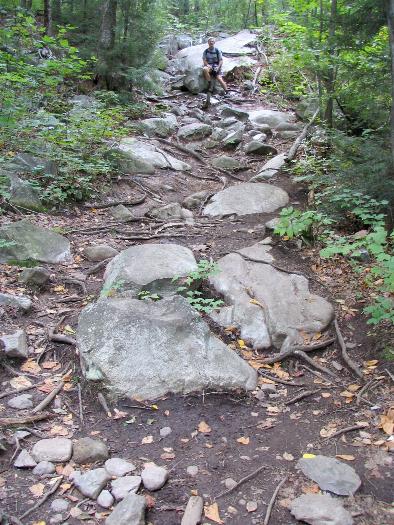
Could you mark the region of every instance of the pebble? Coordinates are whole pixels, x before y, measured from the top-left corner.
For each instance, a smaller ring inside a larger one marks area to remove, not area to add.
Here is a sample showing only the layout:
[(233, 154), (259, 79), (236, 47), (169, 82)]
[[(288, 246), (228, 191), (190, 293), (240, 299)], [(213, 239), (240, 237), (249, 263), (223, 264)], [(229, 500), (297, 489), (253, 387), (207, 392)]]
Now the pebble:
[(224, 484), (227, 489), (233, 489), (237, 484), (237, 483), (234, 479), (230, 478), (226, 478), (224, 481)]
[(37, 462), (46, 461), (55, 462), (64, 462), (68, 461), (71, 457), (72, 453), (72, 440), (65, 438), (53, 438), (51, 439), (44, 439), (37, 442), (34, 446), (32, 450), (32, 455)]
[(123, 499), (130, 493), (136, 493), (140, 487), (141, 481), (141, 476), (125, 476), (112, 481), (111, 484), (111, 491), (116, 500), (119, 501)]
[(18, 468), (31, 468), (36, 467), (37, 463), (27, 450), (23, 449), (19, 454), (14, 463), (14, 466)]
[(99, 262), (115, 256), (120, 252), (108, 245), (104, 244), (100, 244), (98, 245), (93, 245), (85, 247), (83, 251), (84, 256), (90, 261), (95, 262)]
[(55, 465), (52, 463), (48, 461), (41, 461), (41, 462), (37, 464), (35, 468), (33, 470), (33, 474), (40, 476), (54, 473), (55, 471)]
[(192, 477), (196, 477), (199, 471), (199, 470), (197, 466), (191, 465), (193, 466), (188, 466), (186, 470), (188, 475)]
[(181, 525), (196, 525), (200, 522), (203, 509), (203, 501), (202, 497), (198, 496), (191, 496), (188, 501), (184, 514), (182, 518)]
[(119, 458), (111, 458), (106, 461), (104, 466), (108, 473), (112, 476), (117, 477), (121, 477), (135, 470), (136, 469), (135, 465), (123, 459)]
[(97, 499), (97, 502), (101, 507), (109, 509), (112, 506), (114, 502), (114, 498), (111, 493), (107, 490), (103, 490), (100, 494)]
[(50, 518), (49, 523), (54, 525), (58, 524), (63, 523), (64, 519), (63, 515), (59, 513), (57, 513)]
[(73, 446), (73, 459), (75, 463), (80, 464), (89, 463), (93, 463), (97, 461), (103, 461), (107, 460), (109, 455), (109, 451), (107, 445), (101, 440), (95, 440), (89, 437), (85, 437), (76, 441)]
[(296, 518), (296, 519), (307, 523), (311, 525), (325, 525), (329, 523), (331, 525), (353, 525), (353, 520), (348, 511), (344, 509), (340, 500), (334, 498), (327, 494), (305, 494), (293, 500), (290, 508), (291, 512)]
[(171, 427), (164, 427), (160, 429), (160, 436), (164, 438), (165, 437), (166, 437), (172, 433), (172, 431)]
[(141, 525), (145, 524), (145, 509), (146, 505), (145, 498), (134, 493), (130, 493), (118, 504), (107, 518), (104, 525)]
[(53, 500), (50, 507), (52, 511), (59, 513), (65, 512), (68, 510), (69, 506), (69, 502), (67, 500), (60, 498), (58, 498)]
[(103, 468), (97, 468), (82, 474), (78, 471), (74, 472), (72, 478), (76, 487), (83, 495), (92, 499), (96, 499), (109, 480), (110, 478), (109, 473)]
[(168, 478), (168, 471), (164, 467), (160, 467), (155, 465), (145, 467), (141, 474), (142, 481), (146, 489), (150, 491), (154, 491), (158, 490), (163, 487), (166, 482)]
[(246, 508), (248, 512), (254, 512), (256, 511), (258, 507), (257, 502), (253, 501), (248, 501), (246, 504)]
[(19, 276), (19, 279), (22, 283), (35, 286), (42, 286), (47, 283), (50, 279), (50, 272), (43, 267), (38, 266), (34, 268), (25, 268)]
[(32, 396), (31, 394), (22, 394), (22, 395), (9, 399), (7, 403), (9, 407), (20, 410), (29, 409), (33, 407)]
[(272, 394), (276, 393), (276, 386), (273, 384), (261, 384), (260, 386), (260, 390), (267, 393), (272, 393)]
[(327, 457), (322, 455), (318, 455), (313, 458), (302, 458), (298, 461), (297, 466), (306, 476), (316, 482), (322, 490), (332, 492), (338, 495), (348, 496), (352, 495), (357, 491), (361, 484), (361, 480), (353, 468), (335, 458)]

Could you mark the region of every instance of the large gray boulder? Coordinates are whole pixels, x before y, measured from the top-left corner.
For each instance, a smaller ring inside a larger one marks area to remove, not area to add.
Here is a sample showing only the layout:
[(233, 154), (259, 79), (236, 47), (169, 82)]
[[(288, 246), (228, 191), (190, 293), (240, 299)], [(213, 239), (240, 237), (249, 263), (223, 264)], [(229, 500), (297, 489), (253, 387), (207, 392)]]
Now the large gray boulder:
[(210, 125), (200, 122), (196, 123), (191, 123), (184, 126), (179, 129), (178, 133), (178, 137), (184, 139), (192, 140), (196, 140), (204, 138), (208, 136), (212, 133), (212, 128)]
[[(244, 30), (235, 35), (222, 40), (217, 43), (217, 47), (224, 53), (233, 56), (224, 56), (224, 61), (222, 71), (224, 75), (240, 70), (248, 69), (256, 63), (252, 56), (255, 51), (249, 44), (253, 43), (256, 39), (256, 35), (247, 30)], [(207, 83), (204, 79), (202, 73), (202, 55), (204, 50), (209, 46), (205, 43), (199, 45), (188, 47), (178, 52), (172, 62), (172, 72), (175, 74), (184, 74), (184, 87), (193, 93), (198, 93), (207, 88)]]
[(13, 158), (10, 162), (6, 164), (6, 169), (11, 171), (15, 173), (27, 173), (29, 174), (37, 172), (44, 174), (48, 174), (54, 176), (56, 176), (58, 172), (58, 166), (54, 161), (39, 157), (36, 157), (26, 153), (20, 153)]
[(223, 155), (221, 156), (212, 158), (211, 163), (213, 167), (218, 168), (224, 170), (233, 170), (240, 169), (245, 167), (245, 165), (241, 163), (238, 159), (236, 159), (233, 157)]
[(250, 182), (258, 182), (269, 179), (276, 175), (282, 168), (286, 163), (286, 159), (287, 157), (285, 153), (280, 153), (282, 154), (277, 155), (271, 159), (266, 163), (264, 165), (258, 174), (257, 174), (250, 179)]
[(158, 136), (164, 138), (169, 136), (176, 130), (178, 126), (176, 117), (172, 114), (167, 114), (165, 117), (144, 119), (140, 122), (140, 126), (143, 132), (144, 132), (150, 137), (154, 136)]
[(186, 163), (177, 159), (161, 149), (156, 145), (143, 142), (132, 137), (128, 137), (121, 140), (119, 144), (119, 150), (128, 156), (127, 157), (138, 165), (139, 162), (142, 165), (150, 165), (153, 170), (149, 173), (153, 173), (155, 168), (166, 169), (171, 169), (175, 171), (188, 171), (192, 168)]
[(256, 387), (256, 372), (244, 361), (211, 333), (208, 326), (192, 306), (182, 296), (173, 296), (156, 302), (132, 299), (127, 297), (103, 299), (86, 307), (81, 313), (77, 334), (79, 349), (84, 372), (88, 379), (101, 380), (114, 395), (143, 399), (154, 399), (169, 393), (187, 393), (211, 388), (227, 390), (238, 389), (250, 390)]
[[(307, 279), (299, 275), (281, 272), (269, 264), (273, 260), (269, 246), (258, 244), (237, 253), (230, 253), (218, 261), (220, 272), (209, 279), (210, 283), (223, 298), (228, 306), (223, 307), (216, 313), (212, 313), (211, 317), (222, 326), (236, 325), (241, 330), (241, 337), (256, 349), (263, 349), (272, 347), (281, 348), (285, 340), (298, 341), (300, 332), (313, 334), (324, 330), (333, 319), (333, 308), (326, 300), (309, 292)], [(258, 302), (251, 302), (252, 297)]]
[(8, 246), (0, 248), (0, 262), (3, 263), (12, 260), (32, 260), (49, 263), (60, 263), (65, 262), (71, 259), (70, 244), (66, 238), (56, 233), (41, 227), (32, 223), (27, 220), (22, 220), (17, 222), (6, 224), (0, 228), (0, 240), (8, 241)]
[(277, 129), (279, 125), (280, 127), (287, 123), (294, 123), (294, 118), (291, 114), (275, 110), (265, 109), (257, 109), (249, 112), (249, 118), (250, 122), (255, 129), (260, 129), (265, 132), (267, 125), (271, 129)]
[(39, 194), (39, 190), (32, 185), (28, 180), (23, 180), (14, 173), (10, 172), (3, 172), (1, 173), (8, 181), (8, 190), (9, 196), (7, 200), (10, 204), (24, 209), (38, 211), (43, 211), (43, 206)]
[(223, 216), (235, 214), (240, 216), (257, 213), (270, 213), (286, 205), (289, 201), (288, 194), (280, 188), (267, 184), (242, 183), (225, 189), (214, 195), (208, 205), (204, 208), (203, 215), (208, 216)]
[(187, 248), (172, 244), (145, 244), (131, 247), (123, 251), (113, 259), (108, 265), (105, 272), (103, 290), (107, 291), (112, 289), (122, 291), (129, 291), (136, 297), (140, 291), (146, 290), (163, 295), (174, 293), (179, 285), (171, 280), (176, 276), (184, 276), (198, 268), (193, 253)]

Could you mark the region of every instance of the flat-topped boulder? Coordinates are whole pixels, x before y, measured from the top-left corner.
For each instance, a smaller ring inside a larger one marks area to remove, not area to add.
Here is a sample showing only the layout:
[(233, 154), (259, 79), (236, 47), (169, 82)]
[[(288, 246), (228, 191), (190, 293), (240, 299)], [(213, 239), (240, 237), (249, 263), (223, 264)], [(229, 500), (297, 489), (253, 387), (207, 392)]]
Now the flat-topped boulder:
[[(312, 334), (323, 331), (331, 323), (334, 313), (332, 306), (323, 298), (309, 292), (308, 281), (303, 276), (281, 272), (270, 264), (273, 260), (269, 246), (259, 244), (225, 256), (218, 261), (219, 273), (210, 278), (210, 283), (224, 298), (227, 305), (212, 313), (211, 317), (222, 326), (236, 325), (241, 330), (241, 338), (256, 349), (264, 349), (273, 346), (280, 348), (286, 339), (298, 342), (300, 332)], [(255, 299), (256, 303), (251, 302), (251, 297)]]
[(264, 164), (264, 165), (258, 174), (254, 175), (250, 180), (250, 182), (257, 182), (265, 180), (268, 180), (277, 174), (282, 168), (286, 163), (287, 154), (282, 153), (277, 155)]
[(150, 137), (155, 136), (165, 138), (172, 134), (178, 127), (177, 120), (176, 116), (172, 114), (168, 114), (163, 117), (145, 119), (140, 122), (140, 129)]
[(211, 333), (207, 324), (184, 297), (177, 295), (157, 301), (139, 300), (127, 297), (101, 298), (97, 303), (89, 305), (81, 312), (77, 334), (78, 345), (85, 375), (89, 379), (101, 380), (113, 395), (144, 399), (154, 399), (169, 393), (185, 393), (210, 389), (232, 390), (237, 389), (247, 390), (254, 389), (256, 385), (256, 372), (241, 358)]
[(0, 248), (0, 264), (12, 260), (20, 261), (25, 260), (31, 260), (49, 263), (62, 263), (71, 260), (70, 245), (69, 240), (59, 234), (30, 222), (26, 219), (17, 222), (6, 224), (0, 228), (0, 240), (6, 241), (7, 245)]
[(258, 213), (270, 213), (286, 205), (289, 201), (289, 195), (282, 189), (268, 184), (260, 183), (242, 183), (230, 187), (223, 190), (214, 195), (208, 204), (204, 209), (203, 214), (206, 216), (224, 216), (236, 214), (240, 216)]
[(127, 291), (134, 296), (144, 290), (163, 295), (174, 293), (179, 285), (171, 280), (177, 276), (185, 276), (190, 272), (196, 270), (197, 266), (193, 253), (187, 248), (173, 244), (148, 244), (130, 247), (112, 259), (105, 270), (103, 290), (104, 295), (111, 290), (116, 291)]
[[(191, 169), (190, 165), (173, 157), (173, 156), (162, 150), (156, 145), (152, 143), (144, 142), (133, 137), (126, 137), (119, 142), (119, 151), (123, 152), (128, 158), (136, 164), (135, 173), (139, 173), (138, 168), (140, 162), (141, 167), (141, 173), (145, 174), (154, 173), (155, 168), (164, 169), (170, 169), (176, 171), (188, 171)], [(143, 172), (142, 168), (147, 169)], [(152, 169), (148, 169), (149, 165)]]
[(183, 139), (192, 140), (196, 140), (204, 138), (208, 136), (212, 133), (212, 128), (210, 125), (200, 122), (194, 122), (196, 123), (191, 123), (181, 127), (178, 132), (178, 137)]
[(257, 109), (249, 112), (249, 120), (252, 125), (257, 129), (261, 128), (264, 131), (268, 125), (270, 129), (275, 129), (279, 127), (283, 129), (285, 124), (294, 123), (294, 117), (288, 113), (275, 110), (265, 109)]

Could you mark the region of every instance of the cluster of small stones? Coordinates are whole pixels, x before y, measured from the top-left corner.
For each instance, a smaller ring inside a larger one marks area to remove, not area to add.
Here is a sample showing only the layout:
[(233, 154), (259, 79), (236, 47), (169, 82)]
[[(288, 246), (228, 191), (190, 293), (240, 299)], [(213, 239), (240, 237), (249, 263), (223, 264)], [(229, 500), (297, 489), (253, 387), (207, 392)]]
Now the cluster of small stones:
[[(49, 476), (56, 473), (56, 464), (63, 463), (68, 463), (68, 469), (63, 469), (63, 476), (66, 471), (71, 482), (85, 498), (95, 500), (100, 508), (111, 510), (105, 522), (106, 525), (140, 525), (145, 523), (145, 497), (136, 494), (142, 485), (146, 491), (156, 491), (162, 488), (168, 480), (168, 472), (166, 468), (150, 463), (145, 464), (138, 475), (137, 468), (133, 463), (117, 457), (109, 458), (109, 451), (105, 442), (88, 437), (82, 438), (73, 443), (69, 438), (59, 438), (43, 439), (37, 442), (30, 451), (22, 448), (13, 465), (20, 469), (33, 469), (33, 474), (40, 477)], [(54, 513), (51, 517), (49, 523), (53, 524), (62, 523), (67, 519), (70, 503), (65, 499), (59, 498), (53, 500), (50, 507)], [(95, 468), (77, 470), (76, 465), (85, 467), (95, 463)], [(97, 467), (100, 462), (104, 465)]]

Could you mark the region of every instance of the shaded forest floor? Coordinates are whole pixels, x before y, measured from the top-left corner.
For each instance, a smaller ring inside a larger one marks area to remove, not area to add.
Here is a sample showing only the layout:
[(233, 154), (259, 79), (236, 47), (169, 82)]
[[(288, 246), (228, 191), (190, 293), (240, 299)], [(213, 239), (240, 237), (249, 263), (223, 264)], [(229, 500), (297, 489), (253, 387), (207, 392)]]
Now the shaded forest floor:
[[(376, 349), (381, 347), (381, 333), (371, 334), (355, 295), (356, 279), (347, 266), (321, 261), (313, 248), (302, 249), (294, 242), (273, 237), (273, 254), (282, 267), (303, 273), (309, 280), (311, 290), (332, 301), (352, 358), (362, 367), (366, 382), (375, 380), (359, 401), (356, 395), (363, 385), (344, 365), (339, 347), (336, 343), (312, 356), (319, 364), (337, 362), (340, 382), (335, 383), (295, 361), (270, 369), (274, 379), (305, 383), (301, 388), (280, 384), (263, 399), (255, 396), (206, 392), (182, 396), (168, 396), (152, 405), (125, 400), (109, 404), (110, 414), (105, 413), (93, 385), (84, 380), (74, 346), (48, 340), (48, 328), (73, 338), (81, 309), (100, 294), (104, 268), (88, 276), (92, 265), (81, 256), (85, 245), (107, 243), (120, 251), (141, 241), (121, 239), (126, 234), (166, 235), (142, 242), (173, 242), (190, 248), (198, 259), (211, 257), (215, 260), (227, 253), (256, 243), (264, 237), (263, 224), (273, 216), (246, 215), (235, 220), (216, 220), (195, 215), (195, 226), (171, 227), (145, 219), (126, 225), (115, 225), (109, 210), (77, 206), (58, 214), (33, 214), (30, 219), (45, 227), (55, 228), (72, 242), (73, 264), (47, 266), (53, 276), (51, 286), (42, 292), (34, 291), (34, 309), (23, 317), (9, 308), (2, 320), (3, 332), (22, 327), (26, 330), (33, 352), (32, 358), (22, 364), (8, 361), (8, 367), (0, 370), (2, 391), (9, 390), (11, 380), (40, 385), (30, 390), (35, 405), (47, 394), (57, 374), (73, 366), (72, 376), (50, 410), (52, 417), (33, 425), (33, 433), (19, 444), (27, 448), (40, 437), (66, 436), (73, 439), (88, 436), (106, 440), (112, 455), (128, 459), (138, 466), (150, 461), (166, 466), (170, 473), (168, 483), (152, 496), (147, 522), (157, 525), (179, 524), (190, 494), (202, 495), (207, 505), (217, 501), (222, 522), (231, 525), (261, 524), (275, 488), (286, 477), (276, 500), (269, 523), (275, 525), (298, 523), (288, 511), (289, 502), (301, 493), (315, 493), (319, 488), (295, 469), (296, 462), (306, 452), (341, 458), (355, 468), (362, 480), (361, 489), (344, 503), (358, 525), (388, 525), (394, 522), (392, 502), (393, 472), (387, 437), (380, 427), (380, 416), (389, 408), (394, 386), (386, 369), (393, 371), (393, 365), (377, 357)], [(136, 217), (142, 217), (154, 205), (181, 202), (188, 195), (203, 190), (215, 192), (223, 188), (220, 181), (199, 179), (210, 176), (209, 169), (186, 154), (174, 150), (173, 154), (194, 166), (191, 174), (161, 171), (149, 177), (134, 177), (132, 181), (116, 181), (103, 196), (104, 201), (134, 199), (148, 190), (145, 202), (131, 209)], [(18, 444), (10, 428), (4, 431), (11, 443), (0, 459), (0, 505), (9, 515), (19, 516), (38, 501), (42, 483), (44, 494), (50, 486), (48, 479), (38, 479), (30, 471), (14, 469), (12, 457)], [(86, 501), (64, 518), (63, 523), (102, 523), (109, 513), (92, 501)], [(289, 175), (283, 174), (271, 180), (289, 193), (291, 206), (302, 207), (306, 205), (307, 189), (293, 183)], [(18, 283), (19, 267), (2, 265), (1, 291), (12, 293), (32, 293)], [(56, 474), (65, 476), (58, 492), (75, 508), (83, 498), (70, 484), (60, 466)], [(30, 524), (51, 521), (50, 498), (22, 522)], [(237, 338), (213, 327), (217, 334), (252, 363), (257, 355), (237, 347)], [(264, 466), (262, 470), (231, 493), (218, 497), (224, 490), (227, 477), (239, 481)], [(255, 158), (247, 171), (238, 171), (235, 175), (245, 182), (264, 165), (264, 158)], [(201, 106), (202, 98), (183, 94), (175, 99), (192, 109)], [(7, 396), (2, 398), (1, 417), (21, 416), (6, 405)], [(287, 151), (293, 141), (270, 142), (280, 151)], [(332, 436), (335, 432), (361, 423), (363, 428)], [(264, 100), (255, 98), (250, 104), (274, 108)], [(313, 393), (299, 402), (293, 399), (306, 390)], [(160, 437), (160, 428), (171, 427), (171, 434)], [(209, 156), (221, 151), (202, 151)], [(227, 185), (237, 183), (228, 177)], [(215, 108), (208, 111), (214, 117)], [(202, 522), (215, 523), (207, 518)]]

